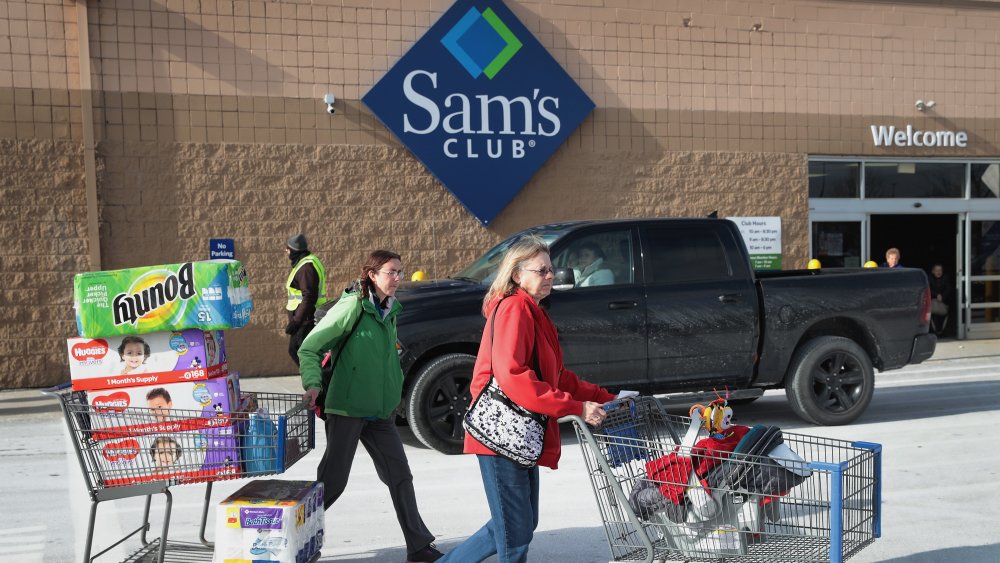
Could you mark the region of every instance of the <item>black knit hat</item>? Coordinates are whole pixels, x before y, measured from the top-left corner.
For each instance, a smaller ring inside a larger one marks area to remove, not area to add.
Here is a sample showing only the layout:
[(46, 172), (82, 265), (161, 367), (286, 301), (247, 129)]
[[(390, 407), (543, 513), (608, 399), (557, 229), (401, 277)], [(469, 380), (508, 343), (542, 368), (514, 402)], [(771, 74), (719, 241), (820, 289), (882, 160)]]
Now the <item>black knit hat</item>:
[(298, 234), (291, 237), (287, 240), (287, 245), (291, 250), (296, 251), (301, 251), (308, 250), (308, 245), (306, 237), (302, 234)]

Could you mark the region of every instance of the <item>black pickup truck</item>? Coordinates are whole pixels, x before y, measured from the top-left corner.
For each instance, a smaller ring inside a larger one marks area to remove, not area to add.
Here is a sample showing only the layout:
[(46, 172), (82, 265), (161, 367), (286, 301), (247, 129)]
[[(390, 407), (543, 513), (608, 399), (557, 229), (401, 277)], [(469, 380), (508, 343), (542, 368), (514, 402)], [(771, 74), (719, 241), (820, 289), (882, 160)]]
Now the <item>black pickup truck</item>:
[(751, 402), (767, 389), (784, 388), (794, 412), (809, 422), (825, 425), (849, 424), (866, 410), (874, 391), (874, 368), (884, 371), (927, 360), (934, 352), (937, 338), (929, 333), (930, 299), (926, 274), (916, 269), (848, 269), (754, 272), (737, 225), (725, 219), (632, 220), (588, 221), (537, 226), (513, 235), (450, 279), (405, 283), (396, 295), (405, 306), (398, 320), (400, 357), (407, 384), (402, 408), (413, 432), (427, 446), (448, 453), (460, 452), (463, 435), (462, 417), (469, 404), (469, 383), (484, 324), (480, 303), (506, 248), (523, 234), (536, 234), (549, 243), (556, 276), (553, 293), (543, 302), (558, 327), (567, 366), (584, 378), (613, 390), (625, 388), (653, 394), (726, 390), (736, 402)]

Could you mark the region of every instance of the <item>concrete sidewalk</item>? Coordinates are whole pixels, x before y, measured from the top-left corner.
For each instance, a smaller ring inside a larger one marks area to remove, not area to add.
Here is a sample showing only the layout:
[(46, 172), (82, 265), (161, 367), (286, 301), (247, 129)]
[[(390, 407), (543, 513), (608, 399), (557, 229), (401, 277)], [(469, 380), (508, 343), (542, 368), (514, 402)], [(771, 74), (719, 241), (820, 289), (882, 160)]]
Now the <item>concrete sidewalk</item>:
[[(60, 407), (56, 399), (42, 394), (43, 389), (0, 390), (0, 416), (6, 416), (58, 411)], [(946, 339), (939, 341), (934, 356), (924, 364), (940, 361), (961, 359), (965, 358), (996, 357), (1000, 362), (1000, 339), (980, 340), (963, 340)], [(241, 379), (241, 386), (244, 390), (289, 393), (296, 394), (302, 392), (297, 375), (287, 376), (249, 377)]]

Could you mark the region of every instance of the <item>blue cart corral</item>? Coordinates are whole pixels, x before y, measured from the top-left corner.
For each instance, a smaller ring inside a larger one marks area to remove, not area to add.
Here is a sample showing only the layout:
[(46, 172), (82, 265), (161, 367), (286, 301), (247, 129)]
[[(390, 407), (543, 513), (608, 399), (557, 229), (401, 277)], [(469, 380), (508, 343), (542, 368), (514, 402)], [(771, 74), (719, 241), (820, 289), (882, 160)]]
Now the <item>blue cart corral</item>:
[[(83, 561), (89, 563), (138, 533), (142, 546), (124, 561), (129, 562), (191, 562), (212, 560), (213, 545), (205, 536), (213, 481), (281, 474), (315, 447), (315, 425), (313, 412), (305, 407), (300, 395), (271, 393), (242, 393), (245, 408), (236, 413), (218, 410), (211, 413), (174, 409), (167, 413), (155, 409), (126, 407), (115, 403), (113, 394), (103, 401), (88, 401), (85, 391), (72, 391), (68, 382), (43, 392), (59, 400), (91, 500), (91, 505)], [(101, 502), (139, 496), (147, 497), (140, 526), (91, 557), (97, 507)], [(172, 503), (171, 485), (206, 483), (199, 537), (201, 543), (167, 541)], [(163, 522), (159, 538), (147, 540), (152, 498), (154, 494), (164, 494)]]
[(657, 400), (648, 396), (625, 401), (611, 411), (600, 428), (591, 428), (575, 415), (561, 420), (574, 423), (614, 562), (637, 561), (817, 562), (838, 563), (847, 560), (880, 537), (881, 469), (881, 445), (846, 441), (782, 432), (773, 427), (754, 426), (731, 452), (719, 453), (692, 446), (701, 426), (697, 419), (667, 414)]

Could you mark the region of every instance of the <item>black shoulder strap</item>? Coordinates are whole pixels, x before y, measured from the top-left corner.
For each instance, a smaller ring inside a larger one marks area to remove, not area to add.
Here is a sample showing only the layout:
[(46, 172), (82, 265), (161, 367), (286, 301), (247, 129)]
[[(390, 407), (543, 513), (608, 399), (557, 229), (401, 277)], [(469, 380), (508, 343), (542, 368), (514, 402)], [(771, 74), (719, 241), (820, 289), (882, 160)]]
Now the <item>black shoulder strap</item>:
[[(325, 371), (332, 377), (333, 372), (338, 361), (347, 343), (347, 341), (357, 328), (364, 313), (363, 306), (359, 301), (360, 312), (356, 320), (351, 328), (343, 337), (338, 350), (331, 363), (329, 369)], [(324, 389), (328, 386), (329, 382), (328, 378), (324, 378), (323, 385), (324, 383)]]
[[(537, 342), (538, 342), (537, 335), (537, 328), (536, 326), (535, 345), (532, 355), (533, 361), (533, 366), (535, 369), (535, 376), (541, 381), (543, 381), (541, 374)], [(492, 353), (493, 341), (495, 322), (495, 318), (498, 312), (500, 305), (509, 295), (502, 298), (498, 303), (491, 318), (491, 327), (490, 331), (491, 341), (491, 374), (494, 370), (493, 369)]]

